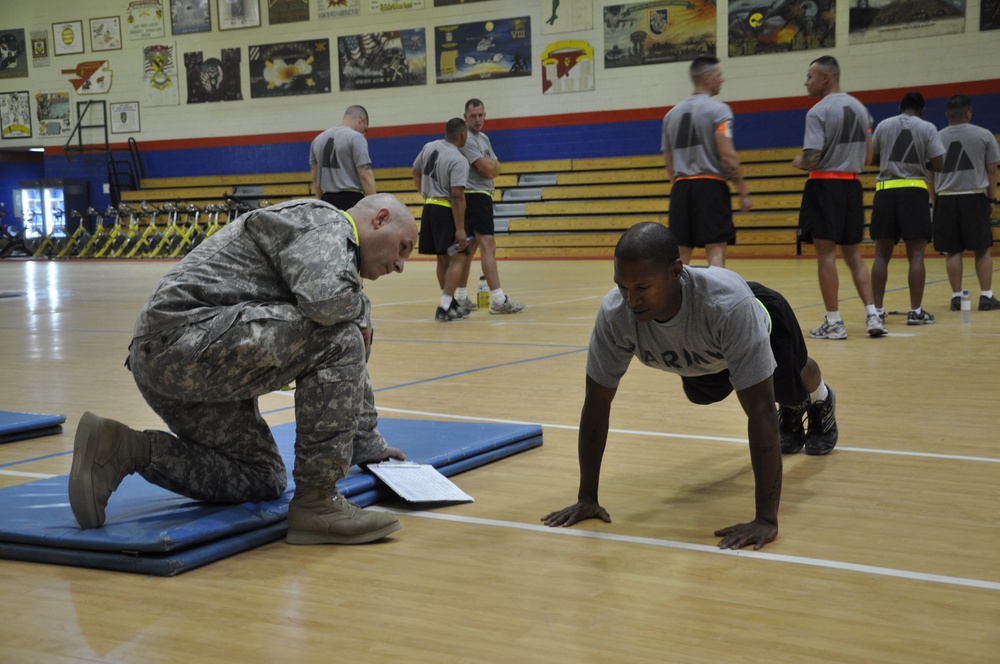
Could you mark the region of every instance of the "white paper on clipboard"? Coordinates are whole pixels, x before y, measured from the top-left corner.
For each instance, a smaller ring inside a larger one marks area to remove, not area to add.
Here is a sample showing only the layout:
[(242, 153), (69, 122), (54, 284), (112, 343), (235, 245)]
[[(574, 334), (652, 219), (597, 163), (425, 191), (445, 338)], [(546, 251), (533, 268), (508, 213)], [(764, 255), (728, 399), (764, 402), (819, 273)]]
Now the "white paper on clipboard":
[(467, 494), (431, 465), (391, 459), (375, 464), (369, 464), (368, 468), (387, 485), (402, 498), (410, 502), (474, 502), (473, 498)]

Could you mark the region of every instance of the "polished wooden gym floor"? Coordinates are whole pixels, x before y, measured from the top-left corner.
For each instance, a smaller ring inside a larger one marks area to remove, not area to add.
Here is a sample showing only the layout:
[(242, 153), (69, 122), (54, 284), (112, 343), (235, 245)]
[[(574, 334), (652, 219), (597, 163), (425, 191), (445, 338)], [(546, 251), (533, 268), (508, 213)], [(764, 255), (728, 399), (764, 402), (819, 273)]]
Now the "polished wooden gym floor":
[[(598, 302), (613, 283), (610, 260), (503, 261), (499, 267), (506, 292), (528, 304), (522, 315), (493, 317), (480, 310), (464, 322), (434, 323), (437, 290), (431, 262), (412, 261), (402, 273), (367, 284), (377, 326), (370, 371), (383, 416), (537, 423), (544, 426), (544, 446), (454, 477), (476, 502), (419, 512), (391, 502), (405, 526), (385, 542), (357, 547), (293, 547), (278, 541), (171, 578), (0, 560), (0, 662), (746, 662), (955, 663), (1000, 662), (1000, 372), (1000, 312), (974, 312), (969, 326), (951, 311), (943, 259), (929, 258), (925, 305), (939, 320), (932, 326), (906, 327), (904, 315), (890, 314), (888, 338), (865, 336), (863, 310), (842, 264), (840, 293), (849, 339), (808, 343), (838, 397), (839, 445), (829, 457), (786, 456), (779, 539), (760, 551), (720, 552), (712, 530), (753, 517), (753, 495), (744, 416), (735, 398), (709, 407), (687, 403), (675, 376), (634, 365), (617, 392), (600, 495), (614, 522), (589, 521), (568, 529), (546, 529), (539, 518), (576, 500), (576, 429), (583, 397), (585, 352)], [(66, 414), (64, 434), (0, 445), (0, 488), (69, 471), (75, 422), (88, 409), (140, 428), (160, 427), (122, 366), (135, 316), (170, 261), (2, 261), (0, 267), (0, 322), (0, 409)], [(812, 258), (730, 260), (729, 267), (785, 293), (806, 329), (820, 323), (822, 307)], [(906, 312), (905, 258), (890, 263), (888, 310)], [(261, 409), (272, 424), (293, 421), (291, 395), (277, 392), (260, 398)], [(977, 300), (971, 258), (966, 259), (966, 283)]]

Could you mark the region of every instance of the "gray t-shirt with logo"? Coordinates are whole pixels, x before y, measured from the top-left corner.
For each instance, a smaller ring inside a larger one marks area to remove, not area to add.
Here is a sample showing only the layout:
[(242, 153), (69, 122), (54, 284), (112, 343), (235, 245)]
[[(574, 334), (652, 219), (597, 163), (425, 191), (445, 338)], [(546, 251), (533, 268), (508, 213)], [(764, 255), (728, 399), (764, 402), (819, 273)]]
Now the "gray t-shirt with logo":
[(1000, 162), (1000, 148), (994, 135), (984, 128), (967, 123), (948, 125), (938, 133), (946, 151), (942, 172), (935, 174), (935, 191), (962, 191), (987, 188), (990, 182), (985, 166)]
[(647, 366), (688, 377), (710, 375), (729, 368), (731, 385), (737, 391), (752, 387), (772, 375), (777, 365), (770, 347), (767, 315), (744, 280), (737, 273), (718, 267), (685, 268), (681, 280), (682, 305), (677, 315), (667, 322), (638, 323), (615, 287), (603, 299), (590, 340), (586, 371), (595, 382), (610, 388), (616, 388), (634, 356)]
[(820, 150), (820, 158), (813, 170), (855, 173), (861, 173), (865, 166), (866, 156), (866, 139), (871, 129), (873, 120), (865, 106), (859, 101), (847, 93), (840, 92), (826, 95), (807, 112), (805, 135), (803, 146), (804, 150)]
[(421, 194), (428, 198), (438, 198), (451, 200), (451, 187), (466, 187), (469, 170), (469, 163), (456, 146), (442, 139), (426, 143), (414, 162), (413, 167), (421, 171)]
[(709, 175), (725, 178), (715, 137), (715, 133), (720, 131), (732, 139), (733, 114), (729, 106), (714, 99), (709, 94), (699, 93), (690, 96), (674, 107), (665, 115), (662, 125), (661, 152), (670, 152), (674, 177), (688, 177), (702, 175)]
[(362, 191), (362, 185), (358, 172), (358, 167), (371, 165), (371, 161), (368, 150), (368, 145), (364, 135), (347, 126), (337, 126), (323, 132), (312, 141), (310, 152), (310, 166), (319, 168), (319, 187), (323, 192)]
[(929, 160), (944, 154), (945, 150), (938, 136), (937, 128), (933, 124), (913, 115), (901, 114), (882, 121), (876, 127), (873, 134), (873, 151), (880, 156), (880, 170), (877, 180), (882, 181), (898, 179), (927, 180), (926, 164)]

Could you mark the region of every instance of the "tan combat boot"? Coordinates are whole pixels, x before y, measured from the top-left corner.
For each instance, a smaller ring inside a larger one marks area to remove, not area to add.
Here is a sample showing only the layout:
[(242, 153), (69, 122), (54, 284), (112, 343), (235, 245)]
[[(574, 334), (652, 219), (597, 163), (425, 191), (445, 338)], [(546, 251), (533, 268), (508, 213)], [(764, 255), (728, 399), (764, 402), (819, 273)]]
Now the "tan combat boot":
[(378, 540), (399, 529), (401, 525), (395, 516), (388, 513), (365, 510), (349, 501), (337, 492), (335, 488), (297, 488), (288, 508), (288, 531), (285, 542), (298, 545), (321, 544), (361, 544)]
[(82, 417), (76, 431), (74, 446), (74, 454), (68, 486), (69, 499), (72, 510), (81, 528), (88, 529), (101, 527), (105, 520), (105, 509), (111, 494), (117, 489), (124, 477), (146, 467), (150, 460), (150, 442), (146, 435), (113, 420), (102, 418), (87, 411)]

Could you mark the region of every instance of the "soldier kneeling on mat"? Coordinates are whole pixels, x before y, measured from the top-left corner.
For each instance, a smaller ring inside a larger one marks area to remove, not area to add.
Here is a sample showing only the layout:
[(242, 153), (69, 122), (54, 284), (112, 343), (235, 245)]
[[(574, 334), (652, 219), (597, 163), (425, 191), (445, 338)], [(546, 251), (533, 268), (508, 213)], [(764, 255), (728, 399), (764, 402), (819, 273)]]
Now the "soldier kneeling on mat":
[[(781, 453), (827, 454), (836, 446), (835, 393), (824, 384), (818, 364), (808, 356), (799, 324), (787, 301), (775, 291), (743, 279), (734, 272), (719, 267), (693, 268), (683, 266), (674, 234), (660, 224), (645, 221), (628, 229), (617, 243), (614, 256), (614, 287), (603, 299), (591, 337), (586, 370), (586, 392), (578, 434), (580, 480), (577, 503), (541, 518), (548, 526), (570, 526), (589, 517), (611, 522), (609, 514), (598, 502), (599, 473), (607, 440), (611, 405), (621, 379), (634, 356), (649, 367), (680, 375), (686, 396), (696, 404), (716, 403), (735, 391), (748, 419), (749, 445), (756, 488), (756, 519), (717, 530), (719, 548), (736, 549), (752, 544), (757, 550), (777, 537), (777, 515), (782, 483)], [(803, 416), (807, 411), (809, 428), (806, 432)]]
[(336, 484), (352, 464), (406, 456), (388, 444), (376, 428), (377, 414), (367, 368), (371, 339), (371, 304), (362, 289), (362, 281), (401, 271), (417, 240), (417, 226), (406, 206), (391, 194), (375, 194), (345, 212), (318, 200), (297, 200), (249, 212), (224, 227), (190, 253), (162, 278), (137, 320), (127, 362), (142, 395), (171, 431), (136, 431), (120, 423), (86, 412), (77, 428), (68, 494), (74, 515), (83, 529), (102, 527), (108, 500), (126, 475), (136, 472), (153, 484), (199, 501), (229, 503), (268, 501), (280, 497), (286, 489), (287, 473), (269, 427), (259, 413), (257, 397), (295, 381), (295, 491), (288, 508), (289, 544), (355, 544), (378, 540), (401, 527), (395, 515), (361, 509), (338, 494)]

